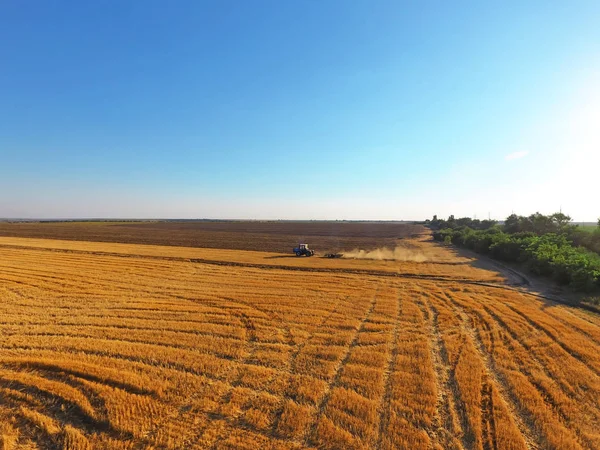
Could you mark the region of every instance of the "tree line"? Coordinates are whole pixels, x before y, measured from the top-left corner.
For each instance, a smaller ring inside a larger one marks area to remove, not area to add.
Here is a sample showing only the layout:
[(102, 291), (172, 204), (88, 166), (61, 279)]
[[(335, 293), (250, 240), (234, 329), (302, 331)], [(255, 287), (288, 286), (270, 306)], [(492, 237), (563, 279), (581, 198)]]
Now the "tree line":
[(529, 216), (520, 216), (512, 213), (501, 225), (497, 221), (450, 217), (444, 220), (434, 216), (432, 220), (425, 221), (427, 225), (434, 230), (433, 235), (435, 240), (460, 246), (502, 261), (521, 263), (534, 274), (551, 277), (558, 283), (568, 285), (579, 291), (588, 292), (600, 290), (600, 218), (597, 226), (592, 232), (573, 224), (570, 217), (561, 212), (550, 215), (543, 215), (538, 212)]

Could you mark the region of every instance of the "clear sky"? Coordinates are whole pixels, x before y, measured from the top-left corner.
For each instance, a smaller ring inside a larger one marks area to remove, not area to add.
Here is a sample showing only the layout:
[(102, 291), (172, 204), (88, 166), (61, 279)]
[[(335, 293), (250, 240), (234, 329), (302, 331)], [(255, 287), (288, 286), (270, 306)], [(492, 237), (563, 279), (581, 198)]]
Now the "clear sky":
[(594, 221), (600, 214), (600, 1), (556, 1), (472, 2), (360, 1), (106, 1), (7, 1), (0, 2), (0, 217), (114, 217), (344, 219), (423, 219), (434, 214), (502, 218), (511, 213), (554, 212), (560, 208), (578, 221)]

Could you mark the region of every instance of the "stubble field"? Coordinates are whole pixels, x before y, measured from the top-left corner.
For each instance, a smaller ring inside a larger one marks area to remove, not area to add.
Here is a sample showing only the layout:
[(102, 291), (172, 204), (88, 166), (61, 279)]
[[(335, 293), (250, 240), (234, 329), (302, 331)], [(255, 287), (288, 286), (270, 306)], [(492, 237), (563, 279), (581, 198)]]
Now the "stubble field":
[(501, 276), (422, 238), (407, 240), (399, 246), (427, 254), (426, 261), (386, 261), (309, 258), (296, 259), (270, 253), (0, 237), (0, 449), (263, 449), (325, 448), (330, 449), (448, 449), (600, 448), (600, 317), (544, 300), (505, 285)]

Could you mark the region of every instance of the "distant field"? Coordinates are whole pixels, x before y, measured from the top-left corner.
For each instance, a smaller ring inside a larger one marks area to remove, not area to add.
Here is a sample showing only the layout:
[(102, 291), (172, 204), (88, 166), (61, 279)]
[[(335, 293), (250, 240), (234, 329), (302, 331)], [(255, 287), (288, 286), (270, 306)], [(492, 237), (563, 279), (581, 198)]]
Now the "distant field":
[(183, 222), (161, 221), (157, 222), (58, 222), (14, 223), (0, 222), (0, 236), (60, 239), (196, 247), (250, 250), (289, 253), (298, 242), (307, 242), (319, 252), (333, 252), (356, 249), (371, 249), (383, 246), (395, 247), (396, 239), (410, 236), (425, 231), (422, 226), (387, 222), (228, 222), (224, 221), (204, 222), (181, 221)]
[(271, 253), (247, 251), (14, 238), (0, 238), (0, 449), (9, 449), (435, 449), (517, 449), (536, 448), (579, 449), (600, 448), (600, 317), (505, 287), (502, 276), (425, 239), (406, 239), (402, 248), (426, 255), (426, 261), (386, 261), (288, 257)]

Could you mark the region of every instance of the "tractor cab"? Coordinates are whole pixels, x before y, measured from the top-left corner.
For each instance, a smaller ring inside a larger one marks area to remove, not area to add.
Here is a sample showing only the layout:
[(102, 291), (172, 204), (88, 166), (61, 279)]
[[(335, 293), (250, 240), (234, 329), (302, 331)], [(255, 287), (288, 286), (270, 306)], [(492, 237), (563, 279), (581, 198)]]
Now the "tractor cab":
[(314, 255), (314, 251), (310, 249), (309, 248), (308, 244), (304, 243), (300, 243), (297, 247), (293, 249), (294, 253), (298, 256), (312, 256)]

